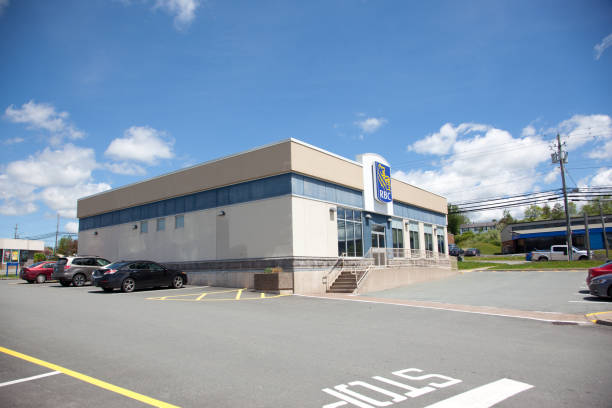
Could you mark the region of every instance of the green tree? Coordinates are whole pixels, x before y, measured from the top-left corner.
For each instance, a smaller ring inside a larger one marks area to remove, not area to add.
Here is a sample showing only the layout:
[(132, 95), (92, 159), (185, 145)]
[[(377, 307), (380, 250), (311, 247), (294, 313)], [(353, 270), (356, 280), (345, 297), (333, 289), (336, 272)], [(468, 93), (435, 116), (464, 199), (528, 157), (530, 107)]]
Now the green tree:
[(448, 204), (447, 208), (448, 210), (448, 231), (455, 235), (459, 234), (460, 229), (460, 225), (469, 223), (470, 219), (461, 213), (456, 212), (461, 210), (456, 205)]
[(504, 228), (509, 224), (515, 223), (517, 221), (512, 216), (509, 210), (504, 208), (502, 217), (499, 221), (497, 225), (497, 229), (501, 231)]
[(40, 252), (34, 254), (34, 262), (40, 262), (46, 260), (46, 257), (44, 253)]
[(548, 203), (546, 203), (542, 208), (542, 219), (548, 220), (552, 218), (550, 205), (549, 207)]
[(564, 219), (565, 217), (565, 212), (564, 208), (560, 203), (556, 203), (553, 207), (551, 213), (551, 218), (554, 219)]
[(542, 218), (542, 208), (534, 204), (530, 206), (524, 211), (524, 220), (529, 221), (534, 221)]
[(65, 255), (72, 255), (77, 254), (78, 250), (78, 240), (74, 240), (69, 236), (65, 236), (60, 239), (58, 244), (57, 253)]
[(600, 215), (600, 203), (604, 214), (612, 214), (612, 201), (605, 201), (607, 200), (611, 200), (611, 196), (606, 196), (602, 199), (598, 198), (594, 200), (590, 201), (581, 208), (581, 214), (586, 213), (590, 216)]

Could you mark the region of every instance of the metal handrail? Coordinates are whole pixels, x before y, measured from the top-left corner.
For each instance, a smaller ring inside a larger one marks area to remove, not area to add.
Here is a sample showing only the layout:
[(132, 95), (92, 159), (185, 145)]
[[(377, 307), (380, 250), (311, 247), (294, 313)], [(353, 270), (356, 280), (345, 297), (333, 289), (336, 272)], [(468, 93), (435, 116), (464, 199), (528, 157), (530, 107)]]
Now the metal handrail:
[[(346, 257), (346, 253), (342, 253), (336, 263), (331, 269), (323, 278), (323, 282), (326, 287), (326, 293), (330, 289), (331, 285), (344, 269), (344, 261)], [(341, 268), (337, 268), (339, 264), (341, 264)]]

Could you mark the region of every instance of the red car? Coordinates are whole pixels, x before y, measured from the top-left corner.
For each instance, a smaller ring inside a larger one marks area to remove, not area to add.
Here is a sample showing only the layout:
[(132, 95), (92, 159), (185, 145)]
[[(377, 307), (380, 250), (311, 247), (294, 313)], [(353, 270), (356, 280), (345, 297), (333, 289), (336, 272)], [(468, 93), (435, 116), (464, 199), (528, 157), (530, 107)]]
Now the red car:
[(43, 283), (50, 278), (53, 271), (53, 267), (57, 261), (43, 261), (41, 262), (35, 263), (27, 267), (22, 268), (20, 272), (20, 278), (25, 280), (31, 283)]
[(612, 274), (612, 260), (608, 260), (603, 264), (599, 266), (592, 268), (591, 267), (588, 271), (587, 280), (586, 278), (587, 285), (590, 285), (592, 279), (598, 276), (608, 274)]

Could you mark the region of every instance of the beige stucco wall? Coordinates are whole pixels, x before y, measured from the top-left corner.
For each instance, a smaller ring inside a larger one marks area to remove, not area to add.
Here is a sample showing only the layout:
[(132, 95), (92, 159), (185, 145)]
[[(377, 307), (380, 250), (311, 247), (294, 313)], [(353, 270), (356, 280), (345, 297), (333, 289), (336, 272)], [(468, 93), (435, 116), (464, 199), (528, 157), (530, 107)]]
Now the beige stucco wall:
[[(174, 216), (166, 216), (166, 230), (156, 231), (156, 218), (148, 220), (148, 233), (140, 233), (140, 223), (130, 223), (79, 232), (79, 253), (84, 254), (98, 255), (112, 260), (141, 258), (164, 262), (172, 262), (284, 256), (292, 256), (291, 209), (291, 196), (283, 196), (274, 198), (201, 211), (184, 213), (184, 228), (175, 229)], [(226, 212), (224, 216), (217, 215), (222, 210)], [(133, 225), (138, 225), (138, 229), (133, 229)]]
[[(337, 236), (336, 206), (333, 204), (296, 197), (292, 197), (292, 208), (293, 230), (292, 236), (294, 256), (333, 257), (337, 257), (337, 249), (338, 245)], [(332, 207), (335, 211), (330, 214)]]
[(40, 251), (44, 251), (44, 241), (36, 240), (15, 239), (5, 238), (0, 238), (0, 249), (25, 250)]
[(340, 157), (312, 146), (307, 145), (303, 143), (294, 141), (291, 145), (291, 167), (292, 171), (353, 188), (359, 190), (363, 190), (363, 180), (362, 167), (357, 163)]
[(447, 214), (447, 202), (446, 198), (440, 196), (403, 182), (396, 179), (392, 179), (392, 188), (394, 201), (398, 201), (441, 213)]
[(289, 172), (291, 168), (291, 146), (292, 142), (288, 140), (280, 143), (198, 165), (187, 169), (181, 170), (148, 180), (116, 189), (78, 200), (77, 217), (81, 218), (118, 209), (127, 208), (133, 206), (237, 183)]

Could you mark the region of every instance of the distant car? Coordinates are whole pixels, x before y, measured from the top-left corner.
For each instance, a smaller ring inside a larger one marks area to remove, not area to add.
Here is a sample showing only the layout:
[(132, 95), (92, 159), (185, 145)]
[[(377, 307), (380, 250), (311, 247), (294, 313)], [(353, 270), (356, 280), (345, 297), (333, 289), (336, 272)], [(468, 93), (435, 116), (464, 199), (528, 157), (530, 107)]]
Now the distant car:
[(59, 258), (53, 270), (52, 279), (58, 280), (62, 286), (70, 286), (71, 283), (75, 286), (83, 286), (86, 282), (91, 281), (91, 278), (93, 271), (103, 266), (108, 265), (111, 261), (95, 256), (75, 256), (73, 257), (65, 257)]
[(589, 290), (592, 295), (602, 297), (612, 297), (612, 274), (604, 274), (606, 275), (601, 275), (593, 278), (589, 285)]
[(467, 256), (480, 256), (480, 252), (479, 249), (475, 248), (469, 248), (465, 251), (464, 255)]
[(459, 256), (464, 254), (464, 250), (454, 244), (449, 244), (449, 255), (454, 256)]
[(607, 260), (605, 263), (599, 266), (591, 268), (589, 268), (588, 273), (586, 280), (587, 285), (590, 285), (592, 279), (598, 276), (604, 275), (612, 273), (612, 260)]
[(33, 264), (27, 267), (22, 268), (19, 275), (20, 278), (27, 281), (29, 283), (43, 283), (50, 279), (53, 272), (53, 267), (56, 262), (54, 261), (41, 261)]
[(187, 282), (187, 275), (183, 272), (179, 270), (171, 269), (152, 261), (142, 260), (134, 260), (130, 261), (118, 261), (101, 268), (94, 271), (93, 276), (93, 285), (100, 287), (106, 292), (111, 292), (115, 289), (120, 289), (124, 292), (131, 292), (137, 289), (162, 286), (168, 286), (172, 288), (182, 288)]

